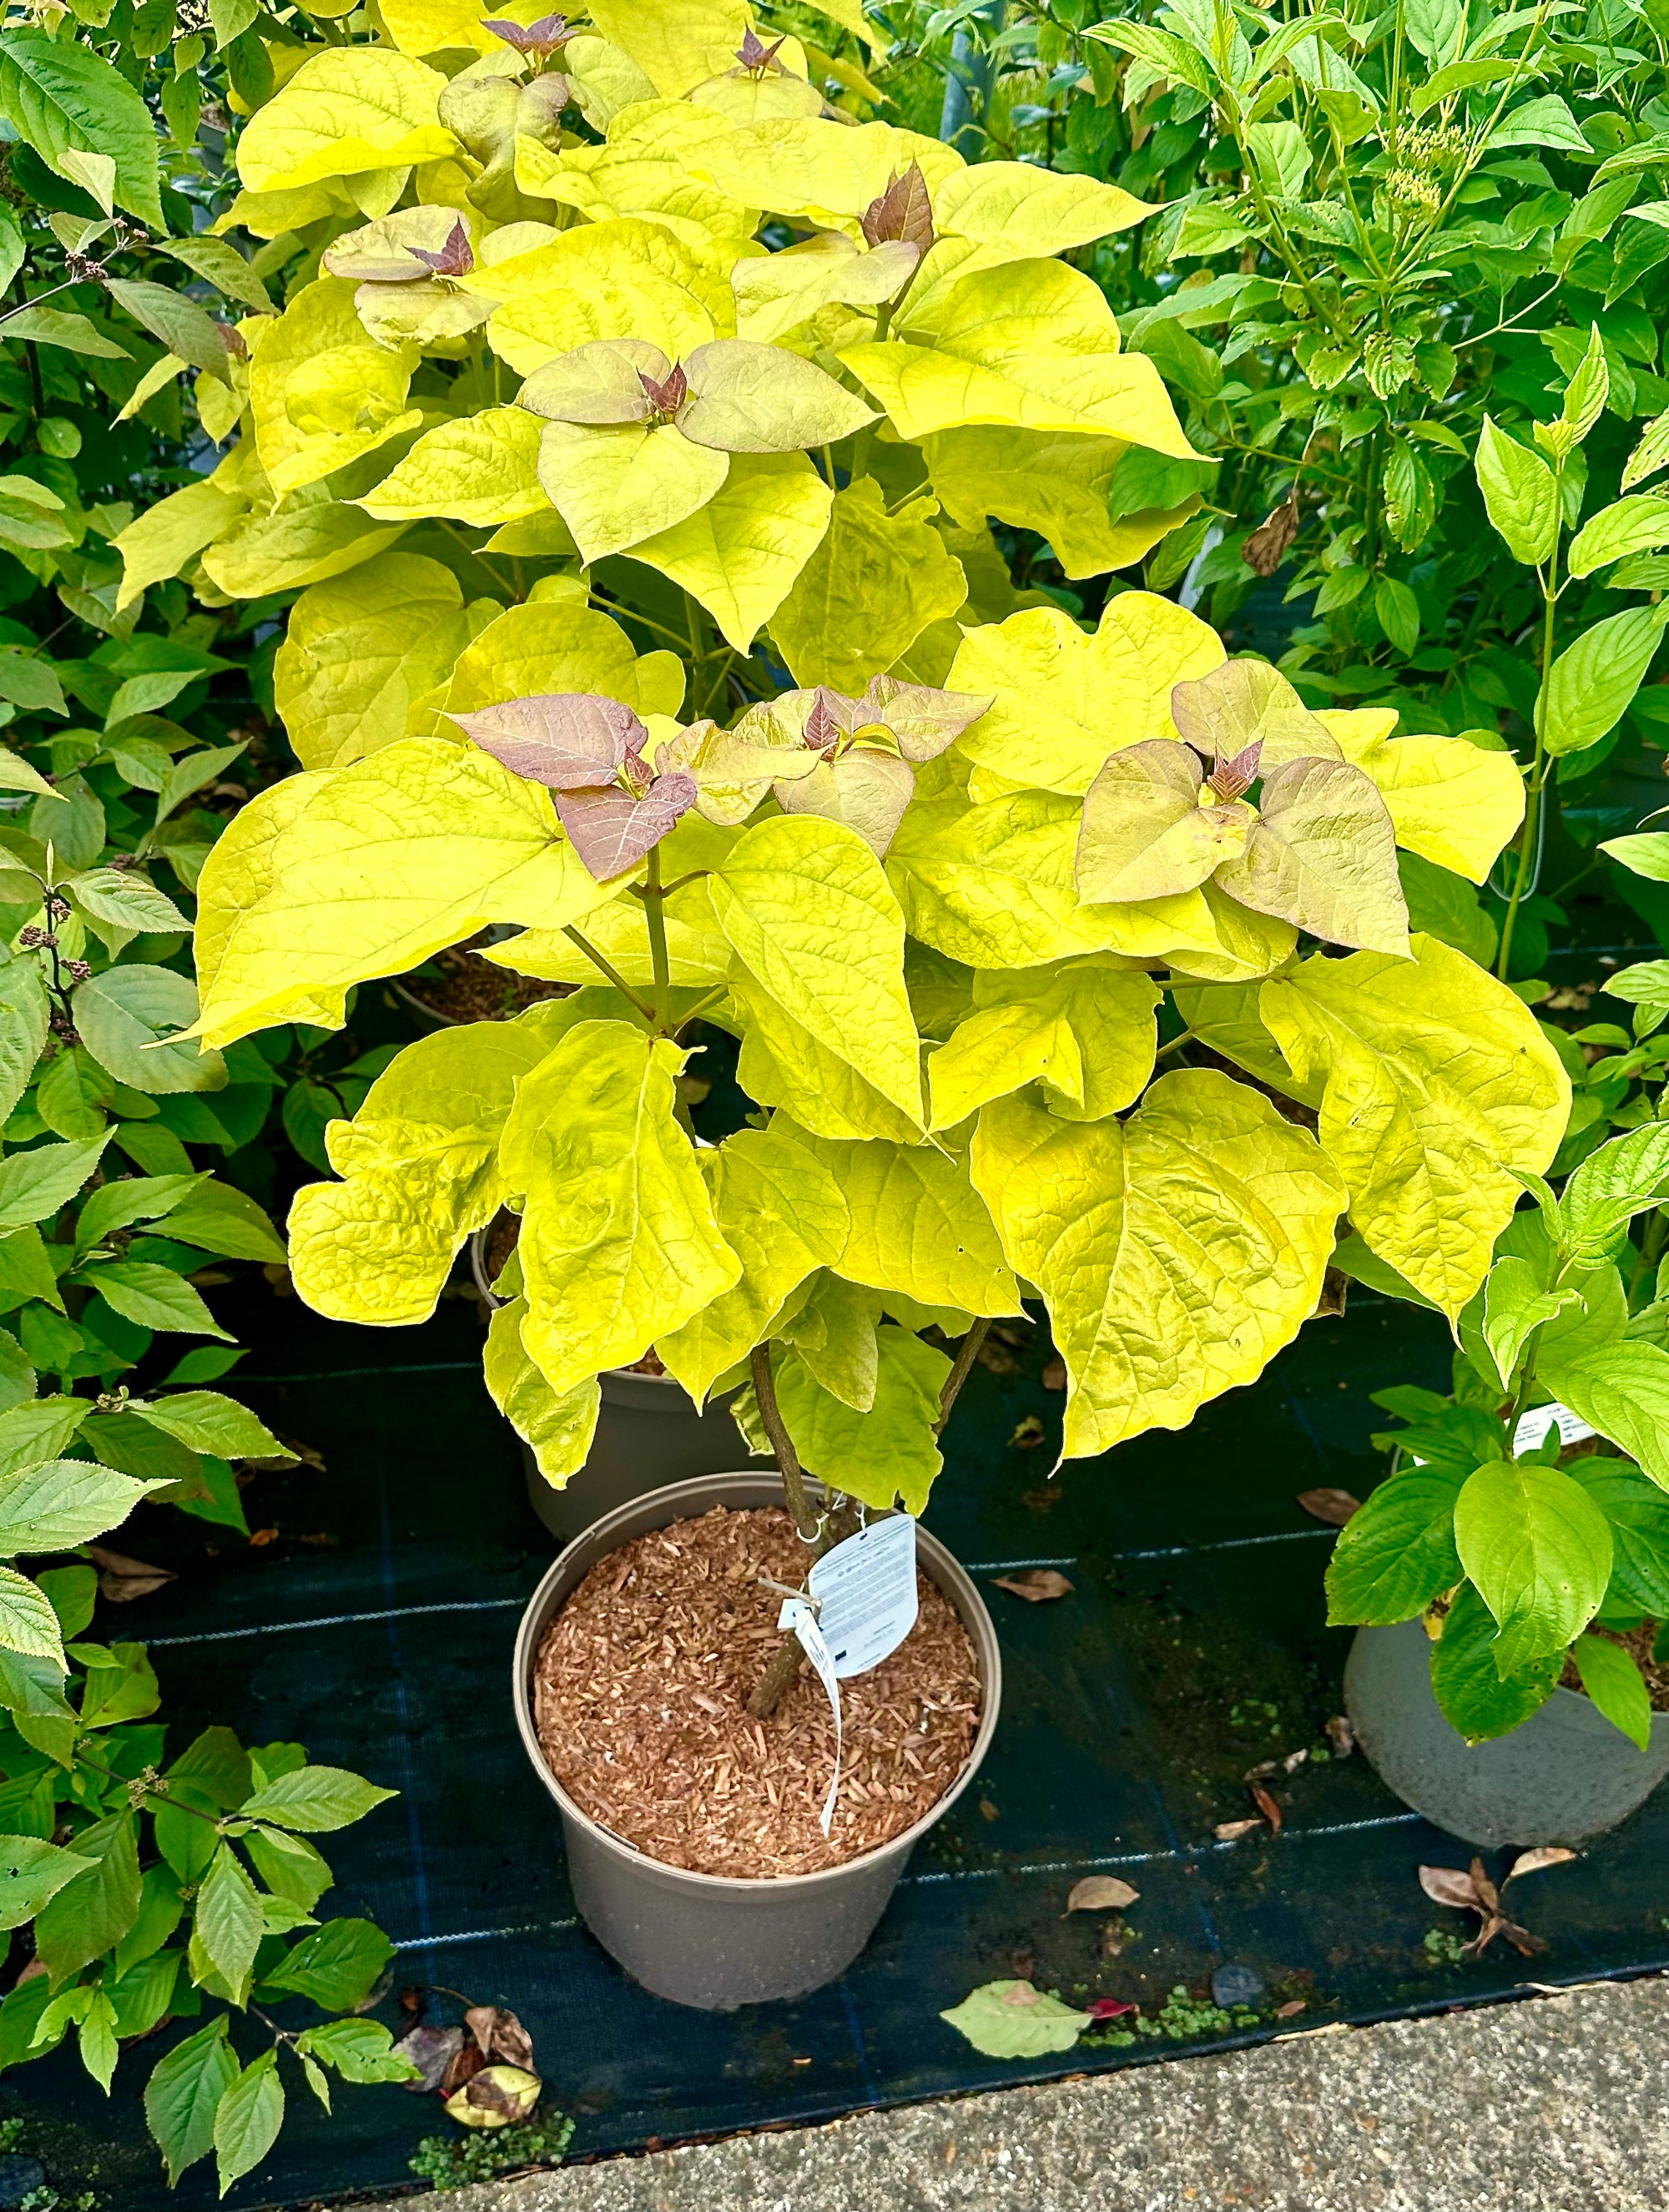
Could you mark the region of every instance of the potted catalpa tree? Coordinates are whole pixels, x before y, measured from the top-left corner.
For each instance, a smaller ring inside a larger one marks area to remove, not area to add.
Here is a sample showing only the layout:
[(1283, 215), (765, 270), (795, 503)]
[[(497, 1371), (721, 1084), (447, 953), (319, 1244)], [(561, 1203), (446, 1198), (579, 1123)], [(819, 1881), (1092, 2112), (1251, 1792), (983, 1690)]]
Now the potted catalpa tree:
[[(296, 1286), (322, 1312), (387, 1326), (425, 1317), (466, 1238), (504, 1207), (520, 1218), (485, 1355), (489, 1387), (556, 1486), (584, 1464), (605, 1377), (653, 1353), (697, 1405), (726, 1392), (777, 1474), (703, 1478), (630, 1501), (569, 1547), (526, 1616), (515, 1674), (525, 1738), (563, 1813), (581, 1910), (633, 1973), (662, 1993), (710, 2007), (804, 1990), (837, 1973), (866, 1938), (915, 1840), (965, 1786), (996, 1721), (997, 1655), (978, 1595), (916, 1521), (941, 1468), (943, 1427), (989, 1322), (1041, 1300), (1068, 1369), (1065, 1453), (1089, 1457), (1253, 1378), (1315, 1309), (1340, 1226), (1452, 1315), (1471, 1297), (1526, 1173), (1546, 1168), (1565, 1124), (1568, 1079), (1520, 999), (1436, 936), (1410, 935), (1398, 859), (1480, 883), (1524, 807), (1512, 760), (1371, 714), (1319, 714), (1170, 599), (1115, 589), (1095, 627), (1007, 584), (988, 518), (1045, 532), (1069, 576), (1139, 560), (1197, 496), (1109, 524), (1108, 484), (1134, 458), (1189, 457), (1151, 363), (1126, 355), (1096, 287), (1053, 255), (1141, 216), (1117, 191), (826, 117), (791, 38), (761, 58), (743, 15), (606, 6), (547, 63), (478, 26), (479, 60), (448, 78), (403, 15), (401, 50), (320, 51), (244, 131), (238, 222), (306, 226), (323, 270), (249, 339), (249, 403), (237, 441), (189, 516), (171, 500), (133, 526), (131, 559), (194, 558), (222, 592), (303, 586), (278, 697), (306, 767), (240, 814), (204, 871), (197, 940), (204, 1038), (219, 1044), (287, 1019), (339, 1025), (346, 993), (495, 925), (504, 969), (580, 987), (509, 1020), (445, 1030), (409, 1046), (329, 1139), (338, 1179), (303, 1191), (289, 1222)], [(698, 1149), (679, 1089), (703, 1023), (734, 1036), (749, 1125)], [(521, 119), (561, 93), (596, 141), (561, 144)]]
[[(305, 769), (341, 768), (410, 734), (458, 742), (450, 714), (534, 691), (598, 691), (649, 717), (735, 711), (792, 674), (856, 695), (880, 671), (942, 681), (965, 616), (1002, 616), (1018, 605), (986, 517), (1046, 534), (1069, 579), (1127, 566), (1197, 506), (1203, 478), (1150, 360), (1121, 351), (1116, 319), (1091, 279), (1052, 257), (1137, 222), (1142, 204), (1089, 178), (1063, 180), (1013, 163), (973, 171), (936, 140), (827, 119), (794, 39), (761, 46), (742, 7), (611, 14), (572, 37), (562, 21), (479, 23), (466, 9), (399, 8), (387, 21), (397, 50), (316, 48), (247, 126), (237, 152), (244, 190), (222, 226), (303, 238), (316, 270), (279, 318), (246, 318), (235, 417), (205, 386), (212, 434), (238, 434), (210, 478), (150, 510), (123, 538), (129, 588), (185, 568), (218, 599), (303, 587), (274, 667), (277, 707)], [(634, 1373), (606, 1373), (589, 1464), (570, 1493), (532, 1483), (537, 1509), (566, 1535), (625, 1491), (645, 1449), (680, 1473), (729, 1465), (737, 1449), (728, 1418), (700, 1419), (650, 1353)], [(561, 939), (538, 975), (505, 974), (505, 1003), (599, 972)], [(481, 970), (448, 931), (413, 938), (396, 971), (443, 951), (456, 980)], [(766, 254), (756, 236), (766, 215), (792, 227), (794, 246)], [(412, 1318), (383, 1285), (363, 1317)], [(885, 417), (875, 403), (903, 375), (911, 396)], [(482, 1230), (495, 1274), (509, 1224)], [(709, 179), (702, 149), (730, 162), (722, 180)]]

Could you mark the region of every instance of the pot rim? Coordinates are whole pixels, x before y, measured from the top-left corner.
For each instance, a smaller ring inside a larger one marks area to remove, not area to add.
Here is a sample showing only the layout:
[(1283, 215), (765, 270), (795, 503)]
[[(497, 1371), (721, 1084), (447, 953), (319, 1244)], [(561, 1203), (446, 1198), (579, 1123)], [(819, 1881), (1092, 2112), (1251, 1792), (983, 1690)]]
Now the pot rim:
[[(572, 1799), (545, 1760), (533, 1718), (530, 1685), (537, 1641), (556, 1610), (546, 1600), (575, 1549), (652, 1504), (665, 1500), (691, 1504), (714, 1485), (750, 1484), (768, 1492), (758, 1503), (778, 1503), (782, 1479), (771, 1470), (750, 1469), (691, 1478), (643, 1495), (600, 1518), (568, 1544), (541, 1577), (521, 1616), (513, 1656), (513, 1696), (519, 1734), (537, 1776), (554, 1797), (563, 1817), (581, 1825), (592, 1838), (625, 1863), (673, 1882), (690, 1884), (728, 1895), (806, 1896), (908, 1850), (940, 1820), (968, 1787), (990, 1750), (1001, 1710), (1002, 1662), (995, 1626), (973, 1580), (941, 1541), (917, 1522), (917, 1561), (954, 1606), (970, 1633), (983, 1687), (982, 1710), (974, 1740), (960, 1770), (940, 1798), (908, 1830), (837, 1866), (784, 1876), (729, 1876), (678, 1867), (655, 1858), (592, 1818)], [(971, 1621), (956, 1601), (959, 1578), (976, 1609)], [(807, 1477), (807, 1493), (820, 1498), (825, 1486)], [(667, 1519), (683, 1517), (676, 1510)]]

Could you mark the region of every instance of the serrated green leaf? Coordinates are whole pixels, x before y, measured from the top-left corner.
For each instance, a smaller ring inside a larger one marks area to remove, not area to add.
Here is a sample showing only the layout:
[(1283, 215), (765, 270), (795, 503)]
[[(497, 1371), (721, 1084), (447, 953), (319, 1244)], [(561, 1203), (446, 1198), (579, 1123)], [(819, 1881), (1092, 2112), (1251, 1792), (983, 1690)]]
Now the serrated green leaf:
[(221, 2014), (167, 2054), (152, 2071), (143, 2096), (147, 2121), (167, 2164), (170, 2185), (176, 2185), (181, 2174), (215, 2148), (215, 2117), (223, 2095), (240, 2074), (238, 2061), (228, 2041), (228, 2015)]
[(231, 1992), (234, 2002), (241, 2006), (247, 2000), (251, 1976), (265, 1930), (260, 1901), (250, 1876), (229, 1844), (220, 1842), (197, 1893), (193, 1919), (192, 1950), (194, 1957), (199, 1951)]
[(269, 2152), (282, 2127), (285, 2106), (284, 2091), (277, 2070), (277, 2053), (275, 2046), (252, 2061), (224, 2090), (213, 2118), (213, 2140), (222, 2197), (237, 2179), (255, 2168)]

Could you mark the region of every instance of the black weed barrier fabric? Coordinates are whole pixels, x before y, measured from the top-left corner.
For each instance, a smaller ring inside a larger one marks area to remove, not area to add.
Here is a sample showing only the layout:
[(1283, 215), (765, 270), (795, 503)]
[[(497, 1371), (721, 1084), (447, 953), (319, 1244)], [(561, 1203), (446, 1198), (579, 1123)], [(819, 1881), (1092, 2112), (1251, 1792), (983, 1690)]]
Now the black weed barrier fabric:
[[(1002, 1636), (1006, 1697), (992, 1755), (958, 1809), (917, 1854), (871, 1946), (843, 1982), (802, 2002), (706, 2016), (657, 2000), (630, 1984), (575, 1920), (554, 1808), (528, 1769), (511, 1720), (509, 1662), (520, 1608), (551, 1554), (526, 1500), (518, 1451), (481, 1387), (476, 1309), (450, 1299), (425, 1328), (386, 1334), (333, 1327), (260, 1291), (234, 1320), (261, 1349), (234, 1380), (261, 1415), (326, 1463), (257, 1478), (246, 1495), (256, 1547), (144, 1507), (120, 1537), (123, 1548), (179, 1569), (179, 1580), (120, 1616), (120, 1632), (151, 1640), (176, 1750), (210, 1720), (234, 1723), (250, 1742), (291, 1738), (402, 1793), (332, 1844), (338, 1883), (325, 1909), (373, 1916), (399, 1945), (396, 1983), (435, 1984), (513, 2007), (532, 2032), (551, 2100), (576, 2115), (575, 2157), (1216, 2048), (1209, 2033), (1011, 2064), (984, 2060), (937, 2016), (980, 1982), (1023, 1971), (1076, 2003), (1099, 1995), (1160, 2010), (1174, 1985), (1200, 1988), (1221, 1964), (1250, 1966), (1268, 1987), (1258, 2034), (1454, 2004), (1669, 1963), (1669, 1795), (1579, 1862), (1524, 1881), (1516, 1911), (1551, 1947), (1530, 1964), (1503, 1949), (1456, 1965), (1428, 1954), (1427, 1931), (1472, 1932), (1420, 1892), (1420, 1863), (1465, 1865), (1467, 1851), (1400, 1807), (1356, 1756), (1276, 1777), (1284, 1826), (1221, 1843), (1213, 1829), (1253, 1811), (1242, 1777), (1258, 1760), (1325, 1743), (1349, 1638), (1325, 1627), (1320, 1583), (1331, 1538), (1294, 1500), (1319, 1485), (1365, 1493), (1380, 1473), (1367, 1393), (1393, 1381), (1445, 1382), (1447, 1339), (1434, 1316), (1360, 1297), (1344, 1318), (1313, 1323), (1257, 1385), (1210, 1405), (1185, 1435), (1153, 1434), (1049, 1482), (1063, 1400), (1042, 1386), (1042, 1332), (1004, 1375), (978, 1367), (956, 1413), (929, 1522), (977, 1575)], [(168, 2196), (143, 2126), (138, 2090), (168, 2035), (125, 2054), (108, 2102), (64, 2054), (0, 2078), (0, 2112), (24, 2112), (60, 2191), (92, 2186), (110, 2212), (215, 2202), (210, 2160)], [(407, 2162), (421, 2136), (450, 2130), (436, 2100), (391, 2087), (340, 2088), (330, 2122), (291, 2081), (291, 2117), (271, 2159), (231, 2193), (234, 2206), (290, 2206), (412, 2185)], [(1092, 1871), (1119, 1875), (1140, 1892), (1121, 1956), (1100, 1955), (1105, 1914), (1063, 1914), (1073, 1882)], [(1056, 1566), (1074, 1585), (1057, 1602), (1028, 1604), (992, 1583), (1028, 1565)]]

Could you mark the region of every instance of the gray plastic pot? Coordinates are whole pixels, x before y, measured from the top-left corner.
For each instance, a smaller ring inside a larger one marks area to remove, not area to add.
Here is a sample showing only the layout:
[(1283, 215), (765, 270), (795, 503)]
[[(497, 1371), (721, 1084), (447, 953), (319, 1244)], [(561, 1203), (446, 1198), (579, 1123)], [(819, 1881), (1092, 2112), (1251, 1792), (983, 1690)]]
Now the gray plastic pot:
[(658, 1491), (666, 1482), (722, 1473), (743, 1466), (769, 1471), (772, 1461), (747, 1455), (744, 1439), (728, 1410), (732, 1394), (711, 1401), (702, 1413), (673, 1377), (612, 1370), (600, 1377), (601, 1403), (592, 1448), (582, 1468), (558, 1489), (543, 1477), (531, 1448), (521, 1443), (529, 1504), (545, 1528), (565, 1543), (580, 1535), (603, 1515)]
[(782, 1503), (781, 1480), (773, 1474), (739, 1473), (709, 1476), (666, 1487), (612, 1512), (569, 1546), (542, 1579), (521, 1619), (512, 1668), (517, 1724), (528, 1757), (561, 1813), (575, 1902), (591, 1931), (632, 1978), (657, 1996), (703, 2010), (728, 2010), (749, 2003), (796, 1997), (838, 1978), (861, 1951), (884, 1911), (916, 1843), (947, 1812), (971, 1781), (989, 1751), (1001, 1704), (1001, 1662), (990, 1618), (974, 1584), (941, 1544), (925, 1530), (917, 1530), (919, 1565), (955, 1607), (973, 1643), (984, 1694), (980, 1723), (967, 1760), (955, 1781), (929, 1814), (891, 1843), (837, 1868), (788, 1878), (738, 1879), (688, 1871), (655, 1862), (588, 1817), (568, 1795), (545, 1763), (533, 1722), (532, 1682), (537, 1651), (550, 1620), (594, 1565), (641, 1534), (718, 1506), (745, 1508)]
[(1345, 1705), (1361, 1748), (1381, 1778), (1404, 1802), (1441, 1828), (1480, 1847), (1582, 1844), (1614, 1828), (1640, 1807), (1669, 1771), (1669, 1714), (1654, 1714), (1649, 1747), (1644, 1753), (1604, 1717), (1587, 1696), (1562, 1687), (1520, 1727), (1504, 1736), (1470, 1747), (1441, 1713), (1430, 1684), (1428, 1638), (1418, 1620), (1358, 1630), (1345, 1668)]
[[(712, 1399), (701, 1412), (673, 1377), (617, 1369), (600, 1376), (601, 1405), (593, 1444), (583, 1467), (559, 1489), (545, 1479), (530, 1447), (520, 1439), (529, 1504), (546, 1529), (565, 1543), (580, 1535), (602, 1516), (670, 1482), (747, 1467), (767, 1471), (775, 1462), (751, 1454), (728, 1409), (734, 1393)], [(490, 1225), (471, 1237), (471, 1269), (479, 1296), (495, 1310), (504, 1303), (491, 1290), (485, 1256)]]

